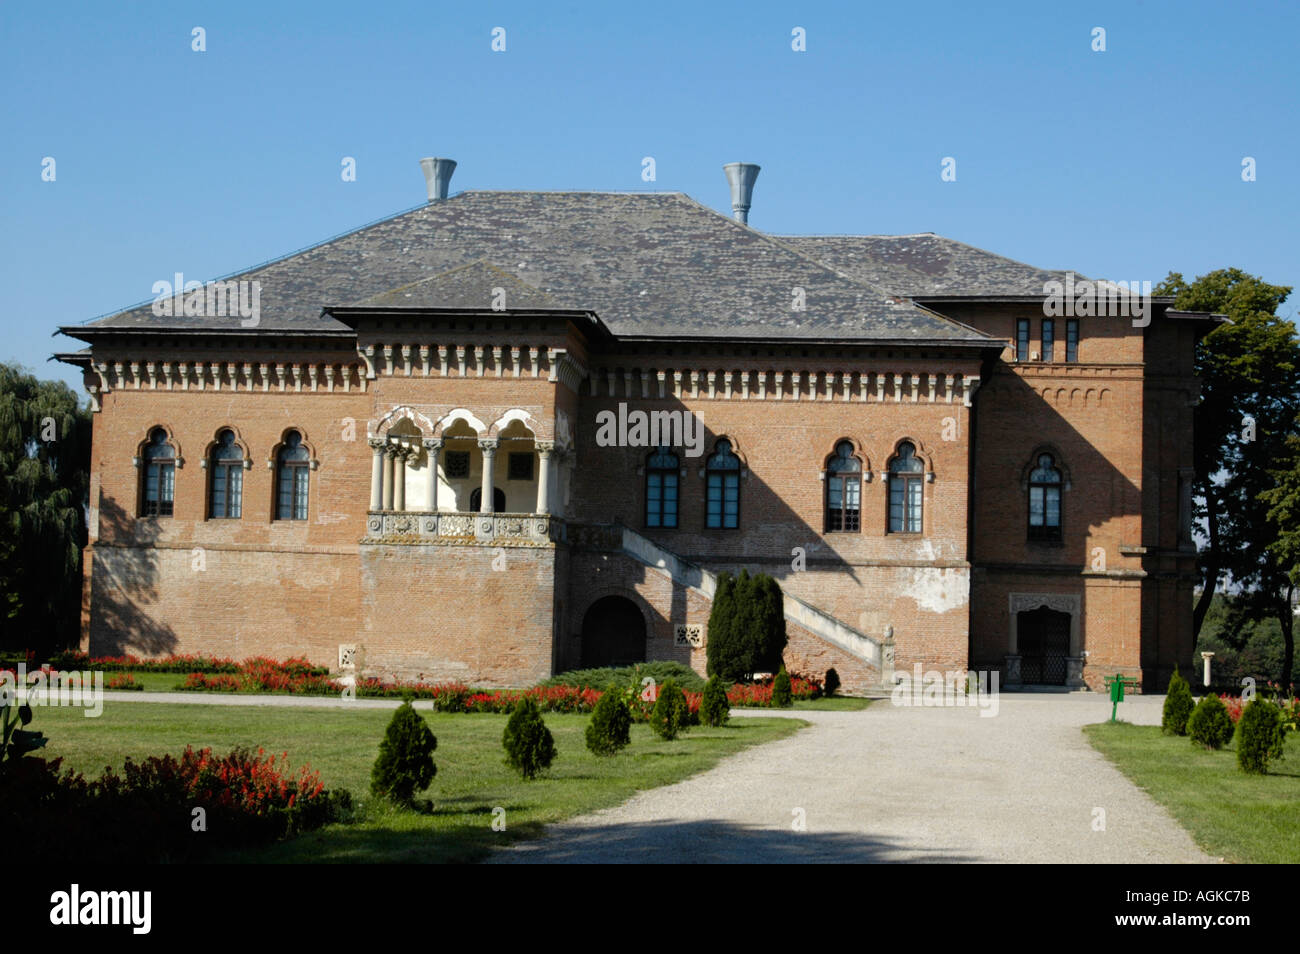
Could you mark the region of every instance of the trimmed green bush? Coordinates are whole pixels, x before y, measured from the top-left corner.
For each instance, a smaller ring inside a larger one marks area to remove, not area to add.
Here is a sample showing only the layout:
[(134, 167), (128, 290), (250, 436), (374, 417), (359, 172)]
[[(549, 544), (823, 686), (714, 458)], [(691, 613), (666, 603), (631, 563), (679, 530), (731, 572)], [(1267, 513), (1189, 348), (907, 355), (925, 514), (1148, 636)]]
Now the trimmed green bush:
[(823, 693), (827, 698), (835, 695), (841, 685), (840, 678), (835, 668), (827, 669), (824, 680)]
[(1219, 749), (1228, 744), (1232, 739), (1235, 728), (1226, 707), (1217, 695), (1209, 693), (1197, 704), (1187, 722), (1187, 728), (1191, 741), (1208, 749)]
[(774, 680), (772, 697), (773, 705), (777, 707), (788, 708), (792, 706), (793, 700), (790, 676), (783, 665), (777, 673)]
[(689, 666), (673, 661), (650, 661), (629, 666), (573, 670), (553, 676), (539, 683), (542, 687), (565, 686), (579, 688), (588, 688), (603, 692), (611, 688), (624, 688), (628, 686), (641, 686), (643, 678), (650, 676), (658, 684), (672, 677), (684, 691), (702, 691), (706, 681)]
[(593, 711), (592, 717), (586, 729), (586, 745), (591, 752), (599, 756), (612, 756), (630, 743), (631, 714), (622, 692), (617, 689), (603, 692)]
[(724, 725), (729, 719), (729, 713), (730, 707), (727, 695), (728, 685), (721, 677), (715, 676), (708, 681), (703, 692), (699, 712), (699, 718), (702, 724), (711, 727), (718, 727)]
[(667, 679), (658, 689), (656, 701), (649, 718), (649, 724), (656, 734), (666, 740), (673, 740), (682, 732), (686, 731), (689, 725), (690, 713), (684, 694), (673, 679)]
[(372, 769), (371, 790), (374, 795), (387, 798), (400, 805), (411, 806), (416, 792), (423, 791), (429, 787), (437, 771), (432, 755), (437, 745), (437, 740), (424, 719), (413, 707), (408, 698), (394, 713), (379, 748), (379, 755)]
[(503, 744), (506, 754), (506, 763), (520, 772), (524, 779), (532, 779), (550, 766), (556, 755), (556, 751), (552, 734), (545, 724), (539, 708), (534, 700), (526, 696), (520, 699), (509, 719), (503, 735)]
[(1266, 774), (1270, 762), (1283, 756), (1284, 732), (1281, 710), (1272, 701), (1256, 698), (1245, 707), (1237, 726), (1237, 752), (1238, 764), (1242, 771), (1252, 774)]
[(1187, 722), (1195, 705), (1188, 683), (1175, 668), (1168, 687), (1162, 715), (1162, 731), (1166, 734), (1183, 736), (1187, 734)]

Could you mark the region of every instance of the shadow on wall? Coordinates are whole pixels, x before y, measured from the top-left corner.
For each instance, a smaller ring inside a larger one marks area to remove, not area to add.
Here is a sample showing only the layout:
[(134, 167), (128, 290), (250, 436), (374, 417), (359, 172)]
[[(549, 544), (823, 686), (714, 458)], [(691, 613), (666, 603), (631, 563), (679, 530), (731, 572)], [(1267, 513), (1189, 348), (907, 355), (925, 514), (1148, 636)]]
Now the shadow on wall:
[(780, 827), (745, 826), (721, 820), (634, 823), (562, 828), (548, 838), (495, 853), (491, 860), (497, 863), (741, 863), (745, 864), (786, 863), (976, 862), (988, 860), (956, 848), (931, 847), (921, 851), (888, 838), (843, 832), (821, 833), (793, 830), (797, 817), (792, 812), (785, 818), (774, 819)]
[(99, 540), (93, 549), (90, 636), (91, 655), (119, 655), (127, 653), (144, 656), (165, 655), (175, 651), (179, 641), (171, 626), (157, 620), (147, 607), (159, 599), (160, 555), (155, 543), (159, 534), (157, 524), (148, 519), (138, 519), (120, 507), (114, 499), (101, 497), (99, 508)]

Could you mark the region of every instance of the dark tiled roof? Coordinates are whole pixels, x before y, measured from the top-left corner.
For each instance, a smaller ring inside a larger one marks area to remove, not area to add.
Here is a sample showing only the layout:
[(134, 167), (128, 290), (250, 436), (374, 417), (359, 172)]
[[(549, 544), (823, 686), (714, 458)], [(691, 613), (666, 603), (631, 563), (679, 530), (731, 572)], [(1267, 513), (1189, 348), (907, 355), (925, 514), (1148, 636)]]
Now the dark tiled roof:
[(891, 294), (909, 297), (944, 296), (998, 296), (1043, 295), (1045, 281), (1064, 281), (1065, 272), (1044, 270), (937, 235), (927, 233), (901, 236), (775, 236), (779, 240), (857, 280), (879, 287)]
[(501, 309), (552, 309), (557, 307), (556, 302), (543, 292), (522, 281), (514, 275), (486, 261), (477, 261), (370, 297), (356, 304), (360, 306), (383, 307), (421, 307), (458, 308), (482, 310), (492, 306), (500, 288)]
[[(344, 330), (343, 324), (321, 314), (321, 308), (382, 300), (393, 303), (426, 282), (430, 297), (444, 291), (456, 302), (481, 296), (489, 269), (507, 273), (560, 309), (593, 310), (616, 335), (745, 335), (802, 338), (820, 337), (968, 341), (987, 340), (981, 333), (906, 303), (891, 303), (879, 288), (840, 273), (790, 247), (676, 193), (465, 192), (382, 221), (231, 278), (260, 281), (261, 332), (281, 330)], [(147, 305), (106, 317), (86, 327), (238, 329), (239, 318), (155, 317)], [(805, 289), (806, 310), (792, 310), (795, 286)], [(461, 279), (453, 270), (473, 265)]]

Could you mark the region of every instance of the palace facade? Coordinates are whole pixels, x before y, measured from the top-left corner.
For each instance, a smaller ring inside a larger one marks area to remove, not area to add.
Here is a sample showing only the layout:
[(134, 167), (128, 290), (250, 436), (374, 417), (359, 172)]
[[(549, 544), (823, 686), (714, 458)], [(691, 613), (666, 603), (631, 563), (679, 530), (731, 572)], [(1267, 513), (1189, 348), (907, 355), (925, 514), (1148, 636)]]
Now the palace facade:
[(519, 687), (568, 668), (673, 658), (703, 671), (715, 574), (745, 568), (774, 575), (786, 594), (789, 669), (820, 676), (833, 665), (849, 690), (887, 687), (902, 669), (999, 669), (1006, 684), (1100, 688), (1105, 675), (1124, 672), (1157, 687), (1191, 661), (1195, 548), (1190, 537), (1195, 343), (1218, 319), (1150, 299), (1136, 318), (1044, 303), (1051, 283), (1081, 282), (937, 236), (775, 236), (745, 223), (757, 167), (731, 165), (734, 218), (677, 193), (467, 192), (446, 196), (452, 162), (425, 160), (429, 203), (210, 286), (62, 330), (87, 346), (58, 357), (81, 368), (95, 412), (82, 645), (93, 654), (296, 655), (363, 674)]

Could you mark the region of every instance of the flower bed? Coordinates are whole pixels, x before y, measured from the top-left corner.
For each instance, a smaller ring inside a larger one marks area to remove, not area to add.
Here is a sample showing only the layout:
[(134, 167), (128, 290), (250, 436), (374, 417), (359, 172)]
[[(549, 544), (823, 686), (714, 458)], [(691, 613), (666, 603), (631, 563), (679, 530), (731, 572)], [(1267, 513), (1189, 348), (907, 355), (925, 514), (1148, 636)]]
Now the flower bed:
[(133, 674), (129, 673), (118, 673), (107, 680), (106, 689), (118, 691), (144, 691), (143, 684), (136, 682)]
[[(72, 855), (89, 862), (159, 862), (203, 859), (215, 850), (261, 844), (351, 818), (351, 796), (345, 791), (327, 792), (318, 773), (305, 766), (293, 772), (286, 753), (279, 756), (237, 748), (223, 758), (188, 746), (179, 759), (167, 754), (137, 762), (127, 757), (121, 776), (108, 768), (98, 780), (88, 781), (80, 774), (61, 770), (61, 759), (21, 758), (8, 763), (0, 790), (0, 827), (29, 832), (28, 846), (33, 850)], [(203, 826), (196, 830), (191, 823), (202, 816)]]
[[(747, 684), (737, 683), (728, 692), (728, 701), (732, 706), (749, 707), (772, 707), (772, 701), (774, 676), (759, 682)], [(815, 699), (821, 695), (821, 684), (814, 679), (791, 674), (792, 697), (797, 700), (802, 699)]]
[[(1300, 725), (1300, 698), (1293, 697), (1289, 700), (1281, 697), (1271, 699), (1281, 710), (1284, 724), (1292, 726)], [(1244, 706), (1242, 697), (1224, 694), (1219, 696), (1224, 704), (1234, 725), (1240, 720)], [(1268, 698), (1267, 694), (1260, 694), (1264, 698)]]

